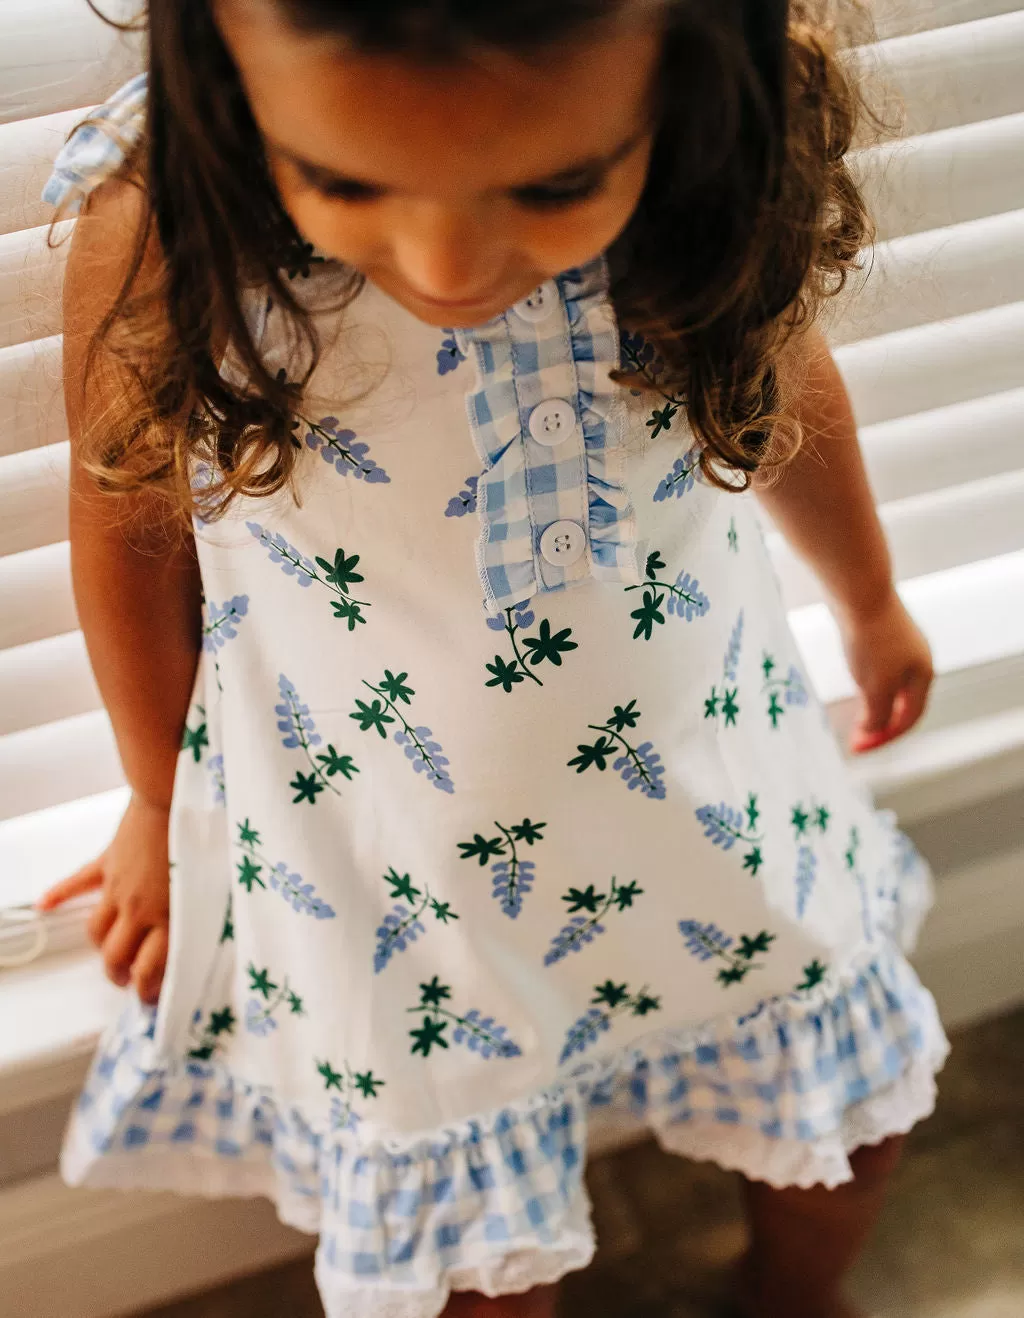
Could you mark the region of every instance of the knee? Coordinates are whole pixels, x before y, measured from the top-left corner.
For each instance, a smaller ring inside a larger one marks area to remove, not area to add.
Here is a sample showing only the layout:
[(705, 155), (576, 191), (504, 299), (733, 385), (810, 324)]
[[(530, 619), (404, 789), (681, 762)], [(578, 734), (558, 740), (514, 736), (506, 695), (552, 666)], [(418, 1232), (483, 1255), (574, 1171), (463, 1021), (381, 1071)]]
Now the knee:
[(863, 1188), (885, 1182), (891, 1175), (900, 1161), (905, 1141), (903, 1136), (894, 1136), (876, 1145), (864, 1145), (851, 1152), (849, 1160), (858, 1186)]

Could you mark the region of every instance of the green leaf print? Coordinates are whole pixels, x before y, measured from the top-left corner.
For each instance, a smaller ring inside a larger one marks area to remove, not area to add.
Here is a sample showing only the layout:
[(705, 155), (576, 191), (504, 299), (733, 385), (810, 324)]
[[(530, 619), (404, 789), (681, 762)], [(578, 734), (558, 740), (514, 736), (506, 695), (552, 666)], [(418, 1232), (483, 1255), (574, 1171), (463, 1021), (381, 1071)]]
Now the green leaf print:
[(641, 606), (631, 612), (630, 616), (637, 620), (633, 635), (634, 640), (643, 635), (644, 639), (649, 641), (652, 637), (655, 625), (665, 624), (665, 616), (661, 609), (664, 599), (664, 594), (657, 594), (652, 588), (646, 588), (644, 592)]
[(679, 409), (678, 405), (672, 402), (666, 402), (663, 407), (653, 409), (651, 415), (646, 424), (651, 428), (651, 439), (657, 438), (662, 432), (671, 429), (671, 424)]
[(629, 614), (636, 621), (632, 639), (651, 640), (655, 626), (663, 625), (667, 619), (662, 607), (667, 598), (667, 612), (688, 622), (707, 613), (710, 603), (706, 594), (700, 590), (698, 581), (687, 572), (680, 572), (674, 582), (658, 580), (657, 573), (666, 566), (658, 550), (648, 554), (645, 571), (647, 580), (623, 588), (625, 593), (640, 589), (643, 593), (641, 606)]
[(372, 1070), (361, 1072), (352, 1069), (347, 1060), (343, 1062), (341, 1070), (336, 1070), (329, 1060), (320, 1061), (314, 1058), (316, 1070), (323, 1080), (325, 1091), (331, 1094), (331, 1129), (336, 1130), (355, 1130), (362, 1118), (354, 1105), (362, 1099), (375, 1099), (386, 1082), (373, 1074)]
[(288, 784), (296, 793), (292, 800), (296, 803), (307, 801), (311, 804), (315, 803), (317, 794), (324, 790), (324, 785), (316, 779), (315, 774), (304, 774), (298, 770), (295, 778)]
[(364, 581), (363, 575), (354, 570), (360, 559), (360, 554), (347, 555), (342, 547), (336, 548), (333, 562), (321, 556), (311, 559), (279, 533), (270, 530), (255, 521), (247, 521), (246, 526), (250, 533), (268, 552), (271, 563), (278, 564), (284, 574), (294, 579), (300, 587), (308, 588), (314, 584), (323, 587), (334, 596), (332, 603), (335, 616), (348, 622), (348, 630), (353, 631), (358, 623), (367, 622), (361, 610), (372, 606), (368, 601), (356, 599), (350, 595), (350, 585)]
[(396, 722), (394, 718), (386, 712), (386, 706), (382, 704), (380, 700), (373, 700), (370, 705), (358, 698), (354, 701), (358, 710), (350, 714), (351, 718), (359, 721), (360, 730), (365, 732), (372, 728), (376, 730), (382, 738), (386, 738), (387, 734), (383, 724)]
[(346, 557), (344, 550), (340, 547), (336, 549), (334, 563), (318, 556), (315, 561), (325, 572), (325, 581), (329, 584), (336, 585), (342, 592), (347, 594), (351, 585), (365, 580), (363, 575), (354, 570), (360, 559), (360, 554), (354, 554)]
[(517, 918), (521, 910), (524, 895), (532, 889), (535, 878), (535, 866), (533, 861), (522, 858), (517, 842), (532, 846), (543, 839), (542, 830), (546, 827), (546, 823), (534, 823), (528, 817), (520, 824), (505, 825), (495, 819), (494, 824), (501, 835), (488, 838), (477, 832), (471, 842), (458, 842), (462, 859), (478, 859), (481, 868), (491, 860), (492, 894), (501, 904), (503, 913), (511, 918)]
[(328, 744), (326, 753), (318, 753), (315, 758), (323, 767), (328, 778), (340, 773), (346, 780), (351, 781), (352, 775), (359, 772), (350, 755), (340, 755), (332, 744)]
[(422, 918), (427, 909), (442, 925), (459, 918), (448, 903), (433, 898), (426, 884), (422, 889), (414, 886), (408, 874), (400, 875), (391, 867), (383, 877), (390, 889), (389, 896), (395, 903), (390, 912), (384, 916), (376, 932), (377, 941), (374, 954), (374, 972), (380, 973), (396, 953), (402, 952), (426, 930)]
[(369, 704), (359, 698), (355, 700), (356, 710), (348, 715), (359, 723), (361, 731), (376, 730), (383, 740), (388, 737), (383, 724), (397, 722), (402, 726), (392, 734), (394, 742), (402, 748), (414, 771), (421, 774), (435, 788), (449, 794), (454, 794), (454, 783), (447, 767), (449, 760), (443, 753), (443, 749), (428, 726), (410, 724), (399, 705), (409, 706), (416, 691), (405, 683), (406, 671), (396, 675), (386, 668), (383, 677), (377, 685), (364, 679), (362, 683), (377, 697)]
[(222, 1035), (232, 1035), (237, 1021), (230, 1006), (226, 1006), (218, 1011), (211, 1011), (206, 1027), (202, 1026), (202, 1011), (195, 1011), (190, 1025), (189, 1034), (193, 1046), (186, 1055), (193, 1060), (210, 1060), (222, 1046)]
[(195, 763), (201, 763), (203, 750), (209, 746), (207, 726), (204, 706), (196, 705), (196, 710), (201, 720), (194, 728), (186, 725), (183, 730), (181, 746), (182, 751), (191, 751)]
[(804, 980), (796, 986), (795, 992), (807, 991), (812, 989), (824, 981), (828, 972), (828, 967), (816, 958), (804, 968)]
[(614, 1017), (627, 1012), (634, 1016), (642, 1017), (662, 1007), (660, 998), (650, 994), (646, 985), (633, 995), (627, 984), (607, 980), (594, 986), (595, 992), (588, 1008), (572, 1025), (567, 1032), (559, 1059), (559, 1065), (565, 1064), (576, 1053), (581, 1053), (594, 1044), (602, 1034), (609, 1030)]
[[(491, 630), (507, 633), (513, 656), (510, 660), (499, 654), (495, 654), (493, 663), (485, 663), (485, 669), (493, 675), (484, 684), (489, 687), (501, 686), (507, 694), (527, 678), (539, 686), (545, 685), (534, 669), (545, 661), (555, 667), (563, 666), (563, 656), (578, 648), (578, 643), (571, 639), (571, 628), (565, 628), (553, 633), (548, 618), (540, 619), (537, 636), (525, 636), (526, 630), (534, 625), (536, 618), (529, 601), (504, 608), (499, 614), (488, 616), (484, 621)], [(522, 634), (522, 650), (517, 638)]]
[(571, 634), (571, 628), (565, 628), (552, 635), (549, 620), (545, 617), (539, 623), (539, 633), (537, 637), (524, 637), (523, 646), (529, 653), (529, 662), (534, 666), (546, 660), (556, 667), (562, 666), (562, 655), (578, 648), (577, 643), (568, 639)]
[(598, 935), (605, 932), (604, 919), (613, 911), (622, 912), (633, 907), (634, 900), (645, 892), (635, 880), (620, 885), (613, 875), (608, 893), (598, 891), (593, 883), (583, 889), (572, 887), (562, 896), (571, 917), (554, 938), (544, 957), (543, 965), (549, 966), (561, 961), (571, 952), (578, 952)]
[(641, 715), (634, 698), (624, 707), (616, 705), (612, 715), (604, 725), (587, 725), (601, 734), (593, 744), (577, 744), (578, 755), (567, 761), (568, 767), (575, 767), (578, 774), (592, 767), (604, 772), (609, 758), (619, 742), (622, 753), (613, 761), (613, 767), (632, 790), (638, 787), (643, 795), (652, 799), (664, 799), (666, 792), (662, 779), (665, 771), (660, 754), (654, 752), (651, 742), (645, 741), (635, 746), (623, 736), (623, 730), (635, 728)]
[(774, 728), (778, 727), (779, 721), (789, 707), (807, 705), (809, 697), (802, 675), (792, 663), (784, 676), (776, 673), (778, 666), (774, 658), (764, 651), (761, 667), (764, 679), (762, 690), (768, 697), (767, 714)]
[(222, 931), (219, 940), (219, 945), (234, 938), (234, 929), (232, 917), (232, 896), (229, 892), (227, 902), (227, 906)]
[[(452, 990), (435, 976), (429, 982), (420, 984), (420, 1000), (417, 1005), (407, 1008), (407, 1012), (421, 1016), (421, 1025), (408, 1032), (413, 1041), (410, 1050), (411, 1054), (428, 1058), (435, 1047), (448, 1049), (451, 1043), (462, 1045), (486, 1060), (492, 1057), (509, 1058), (522, 1054), (519, 1046), (509, 1037), (505, 1026), (496, 1024), (492, 1016), (484, 1017), (476, 1007), (461, 1014), (448, 1005)], [(450, 1027), (452, 1031), (450, 1042), (447, 1033)]]
[(716, 959), (724, 963), (716, 974), (716, 981), (724, 987), (742, 982), (750, 971), (764, 967), (755, 962), (755, 958), (768, 952), (776, 936), (764, 930), (753, 936), (741, 935), (738, 943), (713, 923), (703, 923), (692, 920), (681, 920), (678, 925), (687, 949), (697, 960), (705, 962)]
[(735, 523), (735, 518), (731, 516), (727, 536), (728, 549), (732, 552), (738, 552), (738, 535)]
[(302, 1000), (293, 991), (286, 976), (279, 983), (271, 979), (269, 968), (258, 969), (251, 961), (247, 967), (250, 993), (257, 995), (249, 998), (246, 1004), (245, 1019), (246, 1031), (258, 1037), (264, 1037), (278, 1028), (277, 1013), (287, 1005), (289, 1009), (288, 1015), (304, 1015)]

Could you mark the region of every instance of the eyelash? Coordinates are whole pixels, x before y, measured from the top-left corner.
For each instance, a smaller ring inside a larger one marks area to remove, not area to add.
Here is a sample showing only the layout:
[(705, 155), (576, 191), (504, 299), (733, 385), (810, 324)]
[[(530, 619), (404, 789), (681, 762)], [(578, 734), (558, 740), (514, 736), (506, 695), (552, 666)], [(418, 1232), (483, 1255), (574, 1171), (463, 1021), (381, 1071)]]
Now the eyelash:
[[(524, 188), (513, 194), (518, 202), (527, 207), (539, 209), (551, 209), (579, 204), (597, 195), (604, 188), (604, 178), (594, 178), (577, 185), (560, 189)], [(350, 204), (368, 203), (380, 198), (384, 194), (357, 182), (334, 182), (324, 185), (313, 179), (307, 179), (308, 183), (325, 198), (344, 201)]]

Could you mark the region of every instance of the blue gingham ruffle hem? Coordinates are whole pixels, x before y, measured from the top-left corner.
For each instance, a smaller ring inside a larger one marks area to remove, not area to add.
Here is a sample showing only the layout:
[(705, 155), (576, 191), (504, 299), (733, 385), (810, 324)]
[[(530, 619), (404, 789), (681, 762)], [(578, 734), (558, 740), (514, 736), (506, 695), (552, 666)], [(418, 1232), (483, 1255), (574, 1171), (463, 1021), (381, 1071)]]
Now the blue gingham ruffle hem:
[(497, 1294), (523, 1291), (586, 1265), (594, 1249), (583, 1177), (588, 1110), (622, 1106), (650, 1127), (665, 1148), (780, 1185), (840, 1184), (851, 1176), (847, 1155), (854, 1147), (906, 1131), (933, 1109), (936, 1073), (949, 1050), (932, 1000), (901, 953), (891, 947), (856, 969), (837, 987), (767, 1003), (746, 1019), (722, 1018), (695, 1032), (662, 1032), (612, 1057), (586, 1063), (574, 1076), (511, 1107), (401, 1142), (371, 1133), (367, 1124), (328, 1132), (313, 1130), (302, 1115), (215, 1064), (181, 1060), (152, 1065), (151, 1040), (154, 1011), (132, 995), (119, 1022), (106, 1031), (66, 1135), (61, 1170), (68, 1184), (173, 1190), (205, 1196), (267, 1195), (285, 1223), (320, 1236), (315, 1272), (328, 1318), (437, 1318), (454, 1288)]

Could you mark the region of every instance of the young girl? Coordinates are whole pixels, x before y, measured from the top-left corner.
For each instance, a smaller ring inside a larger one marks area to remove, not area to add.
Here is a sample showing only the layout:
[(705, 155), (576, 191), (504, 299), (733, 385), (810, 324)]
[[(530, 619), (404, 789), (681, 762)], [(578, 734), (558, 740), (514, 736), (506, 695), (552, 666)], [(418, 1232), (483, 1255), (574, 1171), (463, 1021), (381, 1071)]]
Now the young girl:
[(744, 1173), (752, 1231), (737, 1303), (756, 1318), (837, 1318), (841, 1279), (873, 1221), (903, 1133), (929, 1112), (946, 1044), (931, 1000), (904, 958), (929, 900), (925, 865), (851, 780), (797, 654), (755, 516), (751, 485), (827, 587), (865, 703), (853, 749), (881, 745), (917, 720), (931, 679), (927, 646), (896, 596), (843, 388), (813, 316), (855, 260), (868, 226), (842, 157), (853, 131), (855, 95), (808, 7), (775, 0), (462, 0), (149, 0), (149, 73), (126, 85), (64, 147), (45, 195), (65, 213), (84, 201), (65, 282), (67, 398), (73, 444), (72, 549), (79, 614), (133, 795), (110, 849), (43, 902), (100, 889), (90, 928), (112, 978), (137, 990), (104, 1038), (68, 1132), (61, 1167), (69, 1183), (272, 1197), (283, 1220), (320, 1236), (315, 1271), (328, 1318), (551, 1315), (557, 1278), (593, 1256), (583, 1175), (589, 1109), (626, 1103), (669, 1149)]

